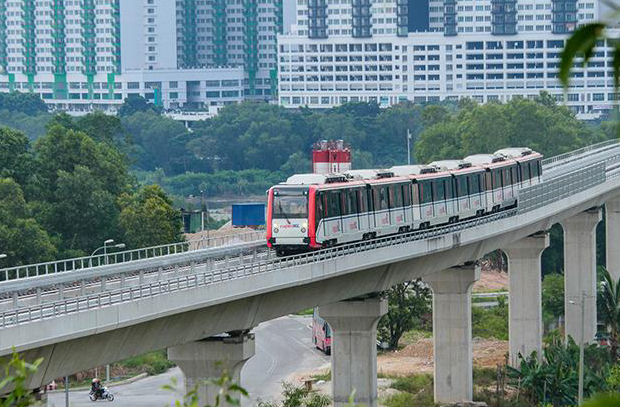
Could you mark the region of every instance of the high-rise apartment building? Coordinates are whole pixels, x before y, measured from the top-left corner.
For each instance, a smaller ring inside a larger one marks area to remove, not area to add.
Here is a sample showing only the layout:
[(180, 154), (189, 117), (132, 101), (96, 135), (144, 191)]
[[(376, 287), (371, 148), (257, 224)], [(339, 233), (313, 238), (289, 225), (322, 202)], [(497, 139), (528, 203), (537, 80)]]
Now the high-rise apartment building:
[[(568, 35), (578, 26), (601, 18), (598, 0), (297, 0), (297, 23), (288, 35), (280, 36), (278, 45), (279, 77), (279, 101), (283, 106), (326, 108), (350, 101), (374, 101), (386, 106), (405, 100), (420, 102), (470, 97), (481, 102), (496, 100), (507, 101), (514, 97), (534, 97), (542, 90), (547, 90), (560, 101), (564, 101), (563, 89), (558, 80), (559, 56)], [(574, 71), (566, 103), (578, 112), (585, 113), (610, 109), (616, 100), (609, 46), (602, 41), (588, 67)]]
[(236, 102), (248, 97), (269, 98), (275, 93), (276, 73), (276, 36), (283, 31), (283, 0), (0, 0), (0, 91), (20, 90), (39, 93), (47, 103), (64, 110), (90, 110), (95, 106), (111, 110), (126, 97), (137, 94), (168, 107), (217, 105)]

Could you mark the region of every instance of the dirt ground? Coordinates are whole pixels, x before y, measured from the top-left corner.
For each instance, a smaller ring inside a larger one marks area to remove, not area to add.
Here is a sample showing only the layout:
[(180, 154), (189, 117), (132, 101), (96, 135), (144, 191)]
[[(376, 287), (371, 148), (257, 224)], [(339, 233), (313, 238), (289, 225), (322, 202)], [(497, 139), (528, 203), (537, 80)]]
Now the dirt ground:
[[(433, 345), (432, 338), (422, 338), (398, 351), (383, 353), (378, 356), (378, 372), (390, 376), (408, 375), (416, 373), (433, 373)], [(505, 356), (508, 351), (508, 341), (474, 338), (473, 343), (473, 352), (474, 366), (479, 367), (487, 367), (494, 368), (499, 364), (505, 364)]]
[(483, 292), (488, 291), (507, 290), (508, 288), (508, 275), (506, 272), (502, 272), (495, 270), (491, 269), (487, 269), (483, 267), (481, 273), (481, 277), (479, 281), (474, 284), (473, 289), (474, 292)]

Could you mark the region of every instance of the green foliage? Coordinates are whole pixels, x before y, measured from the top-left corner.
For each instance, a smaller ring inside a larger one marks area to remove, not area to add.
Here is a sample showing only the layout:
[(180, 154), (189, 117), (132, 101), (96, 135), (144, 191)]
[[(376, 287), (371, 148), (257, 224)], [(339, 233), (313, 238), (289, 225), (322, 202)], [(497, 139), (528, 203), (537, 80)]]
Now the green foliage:
[(40, 98), (38, 94), (32, 93), (11, 92), (7, 93), (0, 93), (0, 110), (7, 110), (13, 112), (17, 112), (32, 116), (42, 113), (47, 113), (48, 108), (44, 101)]
[(610, 370), (607, 379), (607, 385), (610, 392), (615, 392), (620, 394), (620, 364), (615, 364)]
[[(233, 382), (231, 378), (225, 370), (219, 378), (206, 380), (205, 384), (218, 388), (218, 394), (216, 395), (214, 404), (206, 404), (202, 406), (199, 403), (198, 388), (199, 384), (197, 384), (185, 394), (182, 400), (176, 400), (174, 406), (177, 407), (217, 407), (223, 405), (232, 405), (239, 406), (241, 396), (247, 397), (248, 393), (243, 387)], [(177, 380), (173, 377), (170, 384), (162, 386), (162, 389), (177, 393)]]
[(46, 133), (46, 127), (48, 123), (52, 118), (52, 115), (48, 113), (40, 113), (36, 115), (29, 115), (25, 113), (7, 110), (0, 110), (0, 125), (6, 126), (24, 133), (30, 140), (35, 140)]
[(505, 297), (499, 297), (497, 298), (499, 305), (495, 307), (485, 308), (474, 306), (472, 306), (472, 333), (473, 337), (492, 338), (503, 340), (508, 340), (508, 306)]
[(563, 274), (553, 273), (545, 276), (542, 283), (542, 306), (544, 319), (548, 322), (551, 320), (557, 320), (557, 318), (564, 315), (564, 278)]
[(8, 178), (12, 178), (21, 185), (25, 183), (31, 170), (32, 160), (29, 149), (30, 147), (28, 138), (19, 132), (5, 127), (0, 127), (0, 177)]
[[(284, 382), (282, 383), (283, 389), (282, 393), (283, 399), (281, 407), (325, 407), (331, 405), (331, 401), (330, 397), (319, 393), (313, 392), (302, 386), (298, 387), (290, 383)], [(258, 407), (280, 407), (276, 402), (266, 402), (262, 401), (258, 403)]]
[(600, 274), (601, 280), (599, 287), (599, 293), (597, 303), (599, 311), (598, 316), (599, 321), (603, 323), (609, 333), (610, 345), (610, 351), (611, 357), (614, 362), (618, 360), (618, 344), (620, 333), (620, 279), (615, 282), (607, 269), (601, 268)]
[(53, 260), (56, 253), (56, 249), (50, 237), (32, 216), (26, 202), (21, 188), (14, 180), (7, 178), (0, 178), (0, 246), (2, 253), (6, 254), (8, 258), (0, 260), (0, 269), (8, 264), (22, 265)]
[(43, 359), (41, 358), (32, 363), (28, 363), (15, 352), (14, 352), (10, 360), (2, 359), (0, 367), (4, 374), (0, 382), (0, 394), (5, 393), (5, 389), (10, 391), (0, 399), (0, 407), (26, 407), (34, 404), (35, 400), (30, 389), (26, 388), (26, 381), (28, 377), (36, 373)]
[(386, 291), (388, 302), (388, 313), (381, 318), (378, 327), (378, 338), (382, 341), (387, 342), (390, 349), (397, 349), (399, 341), (403, 334), (408, 331), (415, 328), (422, 328), (429, 323), (429, 317), (431, 310), (431, 292), (430, 288), (419, 280), (409, 282), (396, 285)]
[(459, 158), (472, 154), (495, 151), (500, 148), (518, 145), (525, 145), (547, 156), (559, 154), (604, 139), (601, 133), (577, 120), (572, 112), (565, 107), (556, 105), (549, 95), (543, 92), (536, 100), (516, 98), (505, 104), (494, 103), (482, 105), (464, 104), (455, 114), (437, 114), (432, 120), (441, 120), (425, 128), (416, 144), (416, 157), (419, 162), (428, 162), (439, 159)]
[(392, 384), (391, 387), (404, 393), (402, 393), (388, 397), (383, 403), (388, 407), (411, 406), (431, 407), (435, 405), (433, 395), (433, 377), (429, 374), (416, 374), (411, 376), (397, 377)]
[(119, 198), (121, 211), (119, 217), (119, 222), (126, 244), (132, 247), (143, 247), (159, 245), (171, 242), (178, 242), (183, 240), (182, 233), (182, 220), (180, 212), (173, 208), (172, 202), (158, 185), (143, 186), (134, 195), (124, 194)]
[[(539, 361), (535, 351), (527, 357), (520, 355), (520, 366), (516, 368), (508, 367), (508, 373), (515, 386), (519, 386), (522, 395), (533, 404), (549, 402), (554, 406), (575, 405), (577, 396), (579, 348), (571, 337), (565, 345), (558, 339), (545, 347), (542, 360)], [(610, 368), (608, 351), (595, 344), (585, 346), (584, 353), (584, 397), (590, 397), (595, 394), (607, 390), (606, 378)]]
[(612, 393), (608, 394), (605, 394), (597, 396), (591, 400), (590, 400), (583, 404), (583, 407), (620, 407), (620, 394), (616, 393)]
[(148, 353), (140, 356), (128, 359), (118, 363), (122, 367), (134, 370), (144, 371), (149, 375), (157, 375), (166, 372), (167, 370), (175, 365), (167, 359), (166, 351), (162, 350)]
[[(583, 57), (583, 64), (585, 65), (593, 54), (597, 40), (603, 36), (605, 24), (597, 22), (584, 25), (576, 30), (567, 41), (561, 57), (559, 76), (560, 80), (565, 87), (568, 87), (570, 71), (573, 65), (573, 62), (577, 56)], [(617, 64), (618, 54), (616, 47), (614, 54), (614, 75), (616, 79), (615, 84), (617, 88), (618, 85), (618, 71), (620, 68)]]
[(143, 97), (139, 95), (133, 95), (126, 98), (121, 106), (118, 111), (118, 115), (121, 117), (129, 116), (134, 114), (138, 112), (145, 112), (150, 110), (160, 114), (162, 110), (161, 107), (155, 106), (154, 104), (150, 103)]

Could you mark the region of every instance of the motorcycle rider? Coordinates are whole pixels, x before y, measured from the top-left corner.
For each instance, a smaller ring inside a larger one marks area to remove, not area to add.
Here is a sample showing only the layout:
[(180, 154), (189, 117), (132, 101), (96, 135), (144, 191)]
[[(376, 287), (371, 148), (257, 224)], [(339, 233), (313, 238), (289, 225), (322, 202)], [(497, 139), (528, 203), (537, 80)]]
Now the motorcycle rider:
[(103, 392), (104, 390), (102, 385), (99, 379), (95, 377), (92, 381), (91, 390), (96, 396), (98, 398), (103, 398)]

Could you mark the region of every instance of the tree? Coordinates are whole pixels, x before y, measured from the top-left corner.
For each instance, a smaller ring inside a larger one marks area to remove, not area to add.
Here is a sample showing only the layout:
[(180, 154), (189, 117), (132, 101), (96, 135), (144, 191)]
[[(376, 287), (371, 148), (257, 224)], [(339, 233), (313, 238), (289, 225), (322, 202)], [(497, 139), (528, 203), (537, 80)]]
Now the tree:
[[(28, 378), (35, 374), (44, 358), (39, 358), (31, 364), (22, 359), (17, 352), (14, 352), (10, 360), (3, 360), (1, 367), (4, 373), (0, 384), (0, 392), (4, 395), (0, 401), (0, 407), (25, 407), (34, 405), (35, 400), (31, 390), (26, 387), (26, 382)], [(7, 394), (6, 390), (9, 390)]]
[[(550, 403), (555, 407), (575, 405), (577, 400), (579, 347), (570, 336), (566, 345), (558, 338), (545, 347), (541, 361), (535, 351), (530, 355), (519, 355), (520, 363), (519, 368), (507, 367), (509, 376), (527, 399), (534, 405), (542, 403)], [(584, 353), (584, 396), (588, 397), (606, 390), (607, 386), (606, 380), (610, 367), (608, 352), (595, 344), (585, 346)]]
[(9, 263), (14, 265), (29, 264), (53, 260), (56, 253), (56, 248), (49, 236), (31, 216), (30, 211), (20, 187), (14, 180), (0, 177), (0, 246), (2, 253), (7, 254)]
[(387, 342), (390, 349), (397, 349), (399, 341), (403, 334), (408, 331), (415, 328), (421, 328), (431, 311), (431, 290), (420, 279), (400, 284), (391, 288), (386, 292), (388, 300), (388, 313), (381, 318), (378, 327), (378, 335), (381, 340)]
[(124, 235), (124, 242), (131, 247), (143, 247), (159, 245), (183, 241), (182, 230), (182, 222), (180, 212), (174, 209), (171, 201), (159, 186), (155, 185), (141, 187), (134, 195), (124, 194), (118, 199), (121, 209), (119, 223)]
[(161, 107), (155, 106), (154, 104), (150, 103), (143, 97), (139, 95), (133, 95), (126, 98), (121, 106), (118, 111), (118, 116), (123, 117), (132, 115), (138, 112), (145, 112), (150, 110), (156, 113), (160, 114), (162, 111)]
[(613, 361), (616, 362), (618, 358), (618, 344), (620, 332), (620, 279), (617, 281), (614, 280), (609, 272), (606, 268), (601, 268), (600, 274), (601, 280), (599, 287), (599, 307), (600, 311), (598, 317), (605, 324), (610, 336), (610, 352)]
[(117, 117), (106, 114), (100, 111), (96, 111), (77, 119), (76, 124), (77, 128), (85, 133), (95, 141), (121, 145), (126, 141), (122, 138), (123, 132), (121, 125), (121, 120)]
[(48, 107), (38, 94), (34, 93), (11, 92), (7, 93), (0, 93), (0, 110), (7, 110), (13, 112), (19, 112), (33, 116), (41, 113), (45, 113), (48, 111)]
[(543, 314), (547, 320), (551, 318), (555, 320), (561, 316), (564, 316), (564, 278), (563, 274), (553, 273), (545, 276), (542, 283), (542, 304)]
[(21, 185), (24, 185), (31, 171), (32, 158), (29, 149), (29, 140), (24, 134), (5, 127), (0, 127), (0, 177), (8, 177), (12, 178)]

